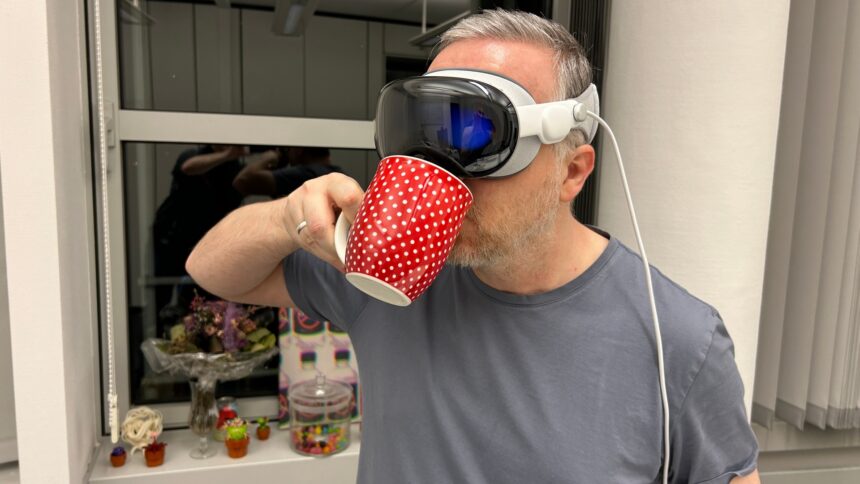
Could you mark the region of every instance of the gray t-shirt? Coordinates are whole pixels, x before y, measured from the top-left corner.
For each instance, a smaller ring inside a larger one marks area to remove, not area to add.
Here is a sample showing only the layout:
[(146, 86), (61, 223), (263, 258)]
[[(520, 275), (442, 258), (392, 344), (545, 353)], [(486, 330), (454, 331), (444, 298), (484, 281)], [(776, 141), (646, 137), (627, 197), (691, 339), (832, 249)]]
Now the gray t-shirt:
[[(356, 352), (363, 391), (363, 423), (358, 482), (367, 484), (406, 483), (659, 483), (662, 463), (662, 415), (652, 320), (641, 258), (603, 230), (590, 227), (611, 241), (598, 260), (577, 278), (550, 292), (527, 296), (498, 291), (481, 282), (470, 269), (445, 266), (427, 292), (405, 309), (375, 300), (354, 288), (337, 269), (301, 250), (283, 261), (287, 289), (297, 306), (311, 317), (327, 320), (348, 331)], [(663, 338), (670, 411), (671, 448), (670, 483), (728, 483), (735, 475), (745, 475), (754, 470), (759, 449), (744, 410), (742, 383), (735, 363), (733, 345), (718, 312), (654, 269), (652, 276)]]

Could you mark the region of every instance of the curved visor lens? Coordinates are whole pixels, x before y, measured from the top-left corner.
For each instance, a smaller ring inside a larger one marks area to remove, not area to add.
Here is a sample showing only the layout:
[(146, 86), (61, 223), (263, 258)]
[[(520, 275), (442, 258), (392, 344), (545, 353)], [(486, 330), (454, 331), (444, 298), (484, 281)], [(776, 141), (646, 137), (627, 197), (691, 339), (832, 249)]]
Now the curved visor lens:
[(457, 78), (435, 77), (414, 77), (388, 83), (380, 93), (376, 121), (376, 145), (380, 156), (405, 155), (420, 157), (437, 164), (461, 176), (474, 177), (490, 174), (507, 161), (517, 139), (515, 110), (505, 95), (495, 88), (475, 81)]

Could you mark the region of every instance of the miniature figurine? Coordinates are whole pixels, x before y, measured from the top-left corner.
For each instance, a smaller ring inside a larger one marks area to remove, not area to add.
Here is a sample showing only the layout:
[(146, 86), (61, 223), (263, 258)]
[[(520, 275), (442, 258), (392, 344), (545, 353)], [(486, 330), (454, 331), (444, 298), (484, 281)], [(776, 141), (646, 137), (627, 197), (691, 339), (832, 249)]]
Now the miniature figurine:
[(228, 453), (231, 458), (239, 458), (244, 457), (247, 453), (248, 444), (250, 439), (247, 432), (247, 422), (241, 418), (236, 418), (228, 421), (225, 427), (227, 433), (226, 435), (225, 444), (228, 450)]
[(144, 453), (146, 461), (146, 465), (149, 467), (156, 467), (162, 465), (164, 459), (166, 443), (158, 442), (155, 438), (151, 443), (145, 447)]
[(123, 446), (116, 446), (112, 451), (110, 455), (110, 460), (113, 467), (119, 467), (123, 466), (126, 460), (127, 454)]

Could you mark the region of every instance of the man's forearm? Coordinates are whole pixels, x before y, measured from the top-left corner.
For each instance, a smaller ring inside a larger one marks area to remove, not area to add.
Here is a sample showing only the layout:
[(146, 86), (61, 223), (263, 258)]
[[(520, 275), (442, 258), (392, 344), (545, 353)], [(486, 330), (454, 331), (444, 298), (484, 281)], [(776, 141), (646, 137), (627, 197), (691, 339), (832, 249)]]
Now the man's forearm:
[(299, 247), (292, 239), (284, 225), (284, 212), (286, 208), (286, 198), (273, 201), (247, 205), (232, 212), (211, 229), (198, 243), (186, 262), (186, 269), (196, 283), (208, 291), (226, 299), (244, 294), (257, 287), (283, 259)]
[(245, 166), (233, 180), (233, 188), (243, 195), (275, 195), (276, 187), (274, 177), (270, 171), (277, 162), (277, 152), (270, 150), (262, 155), (259, 159)]
[(225, 151), (219, 152), (196, 155), (185, 161), (181, 166), (181, 170), (188, 175), (199, 175), (205, 173), (218, 166), (232, 159), (229, 152)]

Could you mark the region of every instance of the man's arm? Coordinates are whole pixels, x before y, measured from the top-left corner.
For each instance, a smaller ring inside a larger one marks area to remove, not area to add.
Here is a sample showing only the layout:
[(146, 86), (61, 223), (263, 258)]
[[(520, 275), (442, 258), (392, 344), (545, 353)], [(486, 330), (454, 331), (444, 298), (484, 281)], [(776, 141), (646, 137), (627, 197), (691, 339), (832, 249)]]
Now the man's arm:
[(233, 180), (233, 186), (237, 191), (243, 195), (268, 195), (273, 196), (276, 192), (276, 185), (275, 178), (271, 170), (277, 162), (278, 154), (276, 150), (269, 150), (261, 155), (259, 159), (245, 166)]
[[(343, 266), (334, 249), (335, 208), (340, 208), (351, 223), (354, 218), (364, 194), (356, 181), (341, 174), (332, 174), (309, 181), (287, 197), (269, 202), (250, 204), (232, 212), (209, 231), (197, 245), (186, 262), (186, 270), (198, 285), (222, 298), (238, 302), (279, 307), (294, 305), (287, 291), (281, 269), (281, 260), (301, 247), (342, 270)], [(304, 220), (307, 227), (297, 234), (297, 225)]]
[(676, 482), (698, 483), (725, 482), (755, 483), (759, 481), (758, 474), (754, 472), (759, 449), (757, 441), (748, 419), (744, 404), (744, 388), (734, 357), (734, 346), (720, 315), (714, 308), (699, 308), (703, 312), (711, 313), (697, 315), (705, 329), (711, 333), (709, 341), (703, 338), (695, 346), (699, 354), (705, 355), (685, 393), (683, 403), (673, 416), (674, 421), (672, 463)]
[(245, 153), (245, 148), (240, 146), (232, 146), (227, 149), (211, 153), (195, 155), (183, 162), (180, 168), (183, 173), (191, 176), (203, 174), (216, 167), (226, 162), (237, 159)]
[(740, 476), (733, 478), (730, 482), (730, 484), (761, 484), (760, 477), (757, 469), (750, 474), (746, 476)]
[(186, 269), (197, 284), (212, 293), (231, 301), (280, 307), (293, 305), (283, 283), (278, 284), (279, 268), (282, 259), (299, 248), (285, 225), (286, 199), (272, 202), (251, 204), (237, 209), (224, 218), (201, 239), (186, 261)]

